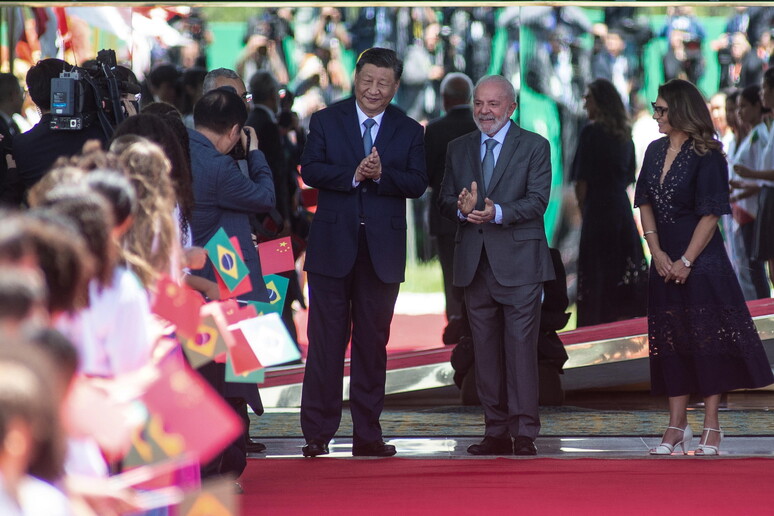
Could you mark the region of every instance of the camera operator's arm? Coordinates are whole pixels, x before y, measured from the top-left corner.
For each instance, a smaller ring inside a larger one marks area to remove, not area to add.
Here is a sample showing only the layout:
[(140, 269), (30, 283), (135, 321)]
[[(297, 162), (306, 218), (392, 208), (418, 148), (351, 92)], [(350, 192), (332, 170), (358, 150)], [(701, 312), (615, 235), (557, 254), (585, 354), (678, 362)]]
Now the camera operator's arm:
[(241, 136), (243, 145), (247, 148), (247, 162), (249, 178), (242, 174), (236, 161), (229, 157), (227, 164), (227, 169), (218, 175), (218, 205), (226, 209), (256, 213), (265, 213), (275, 206), (276, 201), (272, 174), (264, 155), (258, 148), (258, 140), (253, 127), (245, 127)]

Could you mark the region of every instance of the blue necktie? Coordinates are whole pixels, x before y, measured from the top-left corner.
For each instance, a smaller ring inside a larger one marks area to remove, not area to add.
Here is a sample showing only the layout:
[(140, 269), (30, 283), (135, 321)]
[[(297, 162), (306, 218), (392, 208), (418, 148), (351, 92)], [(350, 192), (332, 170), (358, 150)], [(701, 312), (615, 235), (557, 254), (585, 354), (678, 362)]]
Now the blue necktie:
[(363, 143), (365, 154), (367, 157), (371, 152), (373, 146), (373, 142), (371, 133), (371, 129), (374, 124), (376, 124), (375, 120), (368, 118), (363, 123), (365, 130), (363, 134)]
[(495, 165), (495, 162), (493, 150), (498, 143), (498, 141), (490, 137), (489, 139), (485, 140), (486, 150), (482, 163), (483, 181), (483, 192), (487, 193), (492, 178)]

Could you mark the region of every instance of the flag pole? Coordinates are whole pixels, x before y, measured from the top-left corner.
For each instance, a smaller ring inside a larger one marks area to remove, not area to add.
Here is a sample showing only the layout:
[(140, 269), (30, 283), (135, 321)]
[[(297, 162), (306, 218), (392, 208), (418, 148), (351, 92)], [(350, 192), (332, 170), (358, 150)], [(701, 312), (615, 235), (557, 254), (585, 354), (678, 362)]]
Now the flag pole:
[(12, 10), (15, 8), (9, 6), (6, 11), (8, 16), (7, 25), (7, 39), (9, 62), (9, 73), (14, 73), (15, 49), (14, 35), (16, 31), (15, 24), (16, 20)]

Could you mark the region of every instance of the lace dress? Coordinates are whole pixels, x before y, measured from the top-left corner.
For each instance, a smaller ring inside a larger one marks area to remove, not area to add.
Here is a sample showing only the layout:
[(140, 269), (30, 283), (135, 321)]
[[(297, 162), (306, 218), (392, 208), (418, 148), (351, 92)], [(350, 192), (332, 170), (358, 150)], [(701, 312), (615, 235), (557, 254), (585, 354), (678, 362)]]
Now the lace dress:
[[(692, 270), (685, 284), (665, 283), (651, 263), (648, 303), (648, 319), (652, 394), (676, 396), (694, 393), (707, 396), (735, 389), (763, 387), (774, 382), (770, 366), (723, 244), (720, 232), (715, 230), (710, 242), (694, 262)], [(693, 151), (691, 139), (685, 142), (661, 185), (659, 181), (669, 143), (666, 137), (653, 142), (647, 149), (635, 193), (635, 206), (650, 204), (654, 213), (660, 246), (672, 260), (678, 260), (688, 246), (698, 221), (705, 215), (721, 215), (730, 213), (727, 164), (722, 154), (714, 150), (701, 157)]]

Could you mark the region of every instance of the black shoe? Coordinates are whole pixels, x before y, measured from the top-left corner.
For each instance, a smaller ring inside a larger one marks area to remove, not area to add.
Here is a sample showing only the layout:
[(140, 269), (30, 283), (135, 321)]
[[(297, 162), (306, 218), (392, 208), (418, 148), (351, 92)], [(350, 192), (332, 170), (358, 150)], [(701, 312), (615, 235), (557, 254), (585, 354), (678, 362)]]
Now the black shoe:
[(501, 438), (497, 438), (489, 436), (485, 436), (481, 443), (470, 445), (467, 450), (467, 452), (473, 455), (511, 455), (513, 452), (512, 443), (510, 437)]
[(353, 456), (389, 457), (396, 455), (396, 449), (394, 445), (385, 444), (383, 440), (380, 439), (371, 443), (355, 446), (353, 446), (352, 452)]
[(266, 451), (266, 445), (257, 441), (249, 439), (246, 444), (246, 453), (261, 453)]
[(533, 456), (537, 455), (537, 449), (532, 439), (528, 437), (524, 436), (518, 436), (514, 439), (513, 450), (513, 454), (523, 456)]
[(303, 445), (302, 452), (304, 457), (313, 457), (321, 455), (325, 455), (329, 453), (328, 446), (327, 444), (319, 441), (309, 441), (304, 447)]

